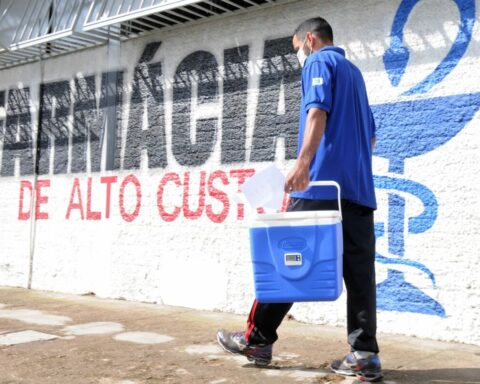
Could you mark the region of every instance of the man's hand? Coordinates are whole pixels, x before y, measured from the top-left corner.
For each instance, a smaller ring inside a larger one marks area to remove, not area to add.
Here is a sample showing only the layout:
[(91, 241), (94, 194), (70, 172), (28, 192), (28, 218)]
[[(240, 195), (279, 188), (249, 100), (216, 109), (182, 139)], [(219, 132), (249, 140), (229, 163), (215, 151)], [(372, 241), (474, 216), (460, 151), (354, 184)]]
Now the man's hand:
[(309, 166), (301, 163), (302, 162), (297, 161), (293, 169), (286, 178), (284, 189), (285, 193), (289, 193), (298, 191), (302, 191), (306, 190), (308, 186), (310, 181), (309, 170)]

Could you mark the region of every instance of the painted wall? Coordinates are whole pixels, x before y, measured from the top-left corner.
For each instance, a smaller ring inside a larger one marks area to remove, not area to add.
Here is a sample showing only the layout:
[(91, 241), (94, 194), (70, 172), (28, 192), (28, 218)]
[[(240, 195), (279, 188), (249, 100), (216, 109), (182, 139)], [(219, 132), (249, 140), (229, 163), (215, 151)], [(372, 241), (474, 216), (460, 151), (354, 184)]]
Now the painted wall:
[[(480, 182), (480, 59), (479, 0), (323, 1), (302, 1), (182, 28), (121, 44), (118, 59), (105, 46), (37, 63), (0, 71), (0, 229), (2, 248), (0, 258), (0, 284), (76, 293), (93, 292), (100, 296), (242, 313), (247, 313), (254, 297), (248, 238), (248, 212), (234, 197), (242, 181), (274, 161), (286, 172), (292, 166), (296, 148), (300, 69), (290, 43), (291, 33), (299, 22), (317, 13), (332, 23), (337, 44), (345, 48), (350, 59), (363, 71), (377, 124), (378, 145), (373, 162), (379, 207), (376, 214), (379, 331), (480, 344), (480, 288)], [(291, 312), (300, 321), (345, 325), (345, 297), (334, 303), (298, 303)], [(116, 127), (116, 153), (113, 170), (105, 171), (105, 141), (101, 136), (108, 109), (114, 112), (108, 123)]]

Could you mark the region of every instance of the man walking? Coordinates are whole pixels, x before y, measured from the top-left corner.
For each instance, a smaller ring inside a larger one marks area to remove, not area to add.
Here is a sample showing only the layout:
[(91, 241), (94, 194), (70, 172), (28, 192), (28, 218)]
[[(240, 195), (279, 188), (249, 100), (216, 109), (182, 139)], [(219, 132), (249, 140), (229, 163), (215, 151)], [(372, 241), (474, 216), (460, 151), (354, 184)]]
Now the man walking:
[[(376, 338), (376, 318), (375, 245), (373, 211), (377, 208), (372, 173), (372, 151), (375, 144), (375, 125), (369, 104), (364, 81), (359, 69), (345, 58), (344, 50), (333, 45), (333, 34), (331, 26), (322, 18), (318, 17), (303, 21), (294, 32), (293, 45), (302, 68), (302, 98), (299, 129), (297, 159), (293, 169), (286, 178), (285, 191), (291, 195), (288, 211), (339, 209), (334, 190), (313, 187), (308, 189), (309, 180), (335, 180), (341, 185), (343, 219), (342, 223), (344, 242), (343, 271), (347, 294), (347, 322), (348, 340), (351, 350), (344, 358), (331, 362), (331, 369), (339, 374), (356, 375), (361, 381), (379, 381), (382, 377), (379, 350)], [(248, 318), (247, 331), (231, 332), (220, 330), (217, 334), (217, 340), (224, 349), (232, 353), (242, 354), (259, 365), (268, 365), (272, 360), (272, 345), (278, 338), (276, 331), (293, 303), (261, 303), (255, 300)]]

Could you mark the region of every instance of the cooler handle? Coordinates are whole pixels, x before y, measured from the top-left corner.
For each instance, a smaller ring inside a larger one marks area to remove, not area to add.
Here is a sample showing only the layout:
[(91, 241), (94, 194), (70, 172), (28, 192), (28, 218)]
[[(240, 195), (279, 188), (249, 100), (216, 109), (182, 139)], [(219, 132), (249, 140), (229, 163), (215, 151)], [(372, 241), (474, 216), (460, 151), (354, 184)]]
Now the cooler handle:
[(340, 186), (337, 182), (332, 180), (333, 181), (310, 181), (309, 186), (309, 187), (320, 186), (332, 186), (337, 188), (337, 192), (338, 204), (340, 216), (340, 220), (342, 220), (342, 216), (341, 199), (341, 191)]

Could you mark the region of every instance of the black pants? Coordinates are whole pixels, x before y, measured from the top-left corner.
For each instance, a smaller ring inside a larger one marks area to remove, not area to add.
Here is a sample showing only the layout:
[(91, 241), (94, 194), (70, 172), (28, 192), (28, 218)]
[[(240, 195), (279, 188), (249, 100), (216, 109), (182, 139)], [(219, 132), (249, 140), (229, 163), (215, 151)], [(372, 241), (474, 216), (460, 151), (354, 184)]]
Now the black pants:
[[(379, 352), (376, 336), (376, 288), (374, 259), (375, 261), (375, 241), (373, 215), (373, 209), (342, 199), (342, 209), (343, 219), (342, 223), (344, 247), (343, 264), (343, 275), (347, 293), (347, 321), (348, 341), (352, 350)], [(261, 303), (255, 300), (249, 315), (245, 336), (249, 344), (270, 344), (276, 341), (278, 337), (276, 331), (293, 303)], [(291, 198), (287, 211), (329, 210), (338, 208), (338, 202), (334, 200), (314, 200), (295, 198)]]

